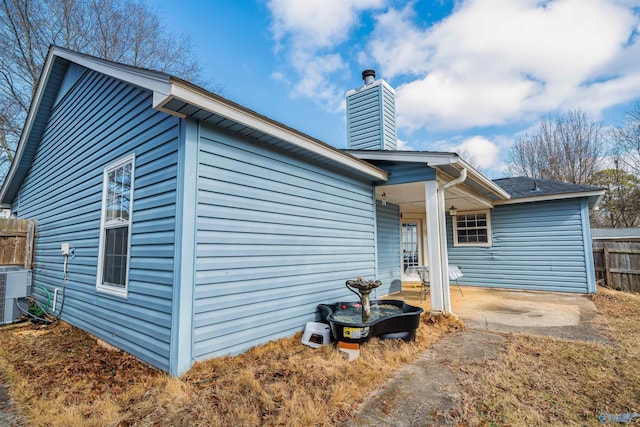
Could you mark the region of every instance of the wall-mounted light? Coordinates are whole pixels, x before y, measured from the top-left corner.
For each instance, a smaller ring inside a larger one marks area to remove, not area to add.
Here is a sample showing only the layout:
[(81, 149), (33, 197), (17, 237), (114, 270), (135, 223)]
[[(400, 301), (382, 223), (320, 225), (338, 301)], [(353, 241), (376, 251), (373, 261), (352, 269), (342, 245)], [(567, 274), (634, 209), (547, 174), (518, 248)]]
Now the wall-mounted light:
[(386, 206), (387, 204), (387, 198), (386, 193), (382, 193), (381, 198), (381, 202), (383, 206)]
[(449, 209), (448, 211), (450, 216), (454, 217), (457, 216), (457, 209), (456, 207), (452, 205)]

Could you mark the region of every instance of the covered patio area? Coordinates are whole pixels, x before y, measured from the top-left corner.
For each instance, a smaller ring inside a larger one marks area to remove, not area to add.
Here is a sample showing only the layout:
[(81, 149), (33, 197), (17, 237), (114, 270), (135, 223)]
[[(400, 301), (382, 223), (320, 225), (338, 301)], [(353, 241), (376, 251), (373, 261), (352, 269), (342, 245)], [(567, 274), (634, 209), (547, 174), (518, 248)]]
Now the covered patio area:
[[(464, 296), (452, 282), (450, 289), (452, 310), (469, 328), (474, 329), (502, 332), (524, 333), (536, 335), (547, 335), (565, 339), (573, 339), (594, 342), (608, 342), (607, 338), (601, 335), (593, 325), (596, 314), (596, 307), (589, 295), (570, 293), (513, 290), (465, 286), (462, 288)], [(421, 303), (419, 295), (421, 288), (420, 284), (406, 283), (400, 292), (379, 298), (399, 299), (415, 306), (419, 306), (428, 311), (431, 306), (430, 294)]]

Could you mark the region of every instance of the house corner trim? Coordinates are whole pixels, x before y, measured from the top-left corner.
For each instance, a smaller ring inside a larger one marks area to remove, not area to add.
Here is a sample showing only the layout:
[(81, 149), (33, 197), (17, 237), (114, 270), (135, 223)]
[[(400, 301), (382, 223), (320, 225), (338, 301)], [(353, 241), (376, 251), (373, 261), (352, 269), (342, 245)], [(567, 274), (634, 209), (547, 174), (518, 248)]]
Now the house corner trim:
[(193, 364), (193, 347), (192, 343), (193, 325), (193, 309), (195, 286), (196, 224), (197, 178), (199, 126), (198, 122), (182, 118), (181, 123), (178, 166), (177, 199), (176, 209), (175, 268), (173, 288), (171, 340), (170, 361), (170, 373), (174, 376), (179, 376), (186, 372)]

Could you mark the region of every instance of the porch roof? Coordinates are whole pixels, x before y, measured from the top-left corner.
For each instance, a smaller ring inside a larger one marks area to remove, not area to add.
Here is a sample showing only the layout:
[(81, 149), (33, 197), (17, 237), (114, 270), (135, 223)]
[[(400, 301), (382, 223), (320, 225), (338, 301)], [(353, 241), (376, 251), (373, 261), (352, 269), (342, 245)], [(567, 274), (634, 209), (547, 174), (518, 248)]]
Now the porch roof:
[(508, 200), (511, 196), (507, 191), (488, 178), (455, 153), (449, 152), (414, 151), (365, 150), (342, 150), (355, 157), (369, 162), (383, 169), (385, 163), (392, 162), (423, 163), (427, 166), (441, 171), (454, 178), (458, 177), (462, 169), (467, 169), (467, 178), (464, 183), (486, 198), (492, 201)]

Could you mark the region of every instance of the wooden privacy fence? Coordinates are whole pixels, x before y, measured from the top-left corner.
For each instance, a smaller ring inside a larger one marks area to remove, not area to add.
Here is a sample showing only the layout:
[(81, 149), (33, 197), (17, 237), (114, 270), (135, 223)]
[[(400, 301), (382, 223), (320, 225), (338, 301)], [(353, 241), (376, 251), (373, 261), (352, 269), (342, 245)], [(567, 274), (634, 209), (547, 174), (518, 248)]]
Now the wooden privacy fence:
[(13, 219), (0, 219), (0, 265), (11, 265), (20, 266), (28, 269), (32, 268), (34, 253), (34, 248), (36, 229), (36, 222), (33, 220)]
[(608, 287), (629, 292), (640, 292), (640, 242), (593, 242), (593, 251), (596, 280), (606, 283)]

